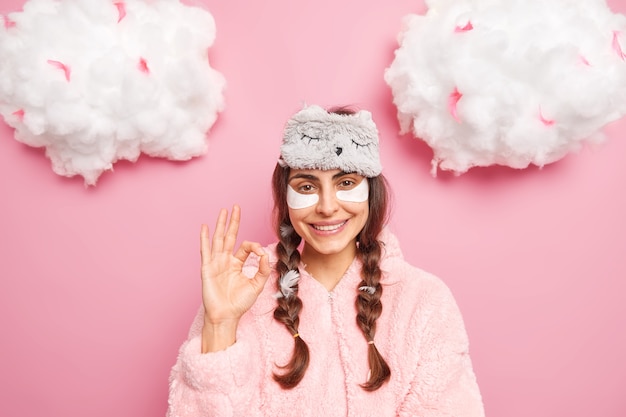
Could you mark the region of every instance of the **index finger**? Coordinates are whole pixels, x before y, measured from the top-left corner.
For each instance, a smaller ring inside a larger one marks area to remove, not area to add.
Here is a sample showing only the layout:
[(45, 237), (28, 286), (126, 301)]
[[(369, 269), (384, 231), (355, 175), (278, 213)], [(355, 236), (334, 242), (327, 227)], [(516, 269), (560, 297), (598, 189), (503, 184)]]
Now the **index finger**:
[(243, 263), (244, 263), (248, 257), (251, 253), (255, 253), (257, 256), (261, 257), (265, 255), (265, 253), (260, 243), (255, 242), (243, 241), (236, 253), (233, 256)]

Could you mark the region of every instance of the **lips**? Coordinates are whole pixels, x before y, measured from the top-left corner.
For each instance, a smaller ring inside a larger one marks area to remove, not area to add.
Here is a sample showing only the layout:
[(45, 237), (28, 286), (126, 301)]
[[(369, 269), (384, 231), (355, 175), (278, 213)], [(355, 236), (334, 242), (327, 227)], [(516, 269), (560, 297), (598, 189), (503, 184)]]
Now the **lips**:
[(316, 230), (324, 232), (331, 232), (339, 229), (344, 226), (347, 222), (348, 221), (344, 221), (339, 223), (330, 225), (317, 225), (313, 224), (312, 227)]

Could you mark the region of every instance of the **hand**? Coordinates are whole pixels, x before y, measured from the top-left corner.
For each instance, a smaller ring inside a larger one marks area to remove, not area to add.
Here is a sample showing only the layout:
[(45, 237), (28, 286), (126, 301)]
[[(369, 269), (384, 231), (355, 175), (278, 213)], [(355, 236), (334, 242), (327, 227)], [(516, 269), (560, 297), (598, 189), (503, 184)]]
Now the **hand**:
[[(230, 220), (227, 225), (228, 212), (225, 208), (220, 211), (211, 245), (208, 227), (203, 224), (201, 230), (201, 261), (202, 293), (204, 309), (203, 346), (203, 352), (222, 349), (234, 343), (237, 325), (241, 317), (254, 303), (261, 292), (270, 274), (269, 260), (261, 245), (255, 242), (243, 242), (233, 255), (233, 251), (237, 238), (240, 220), (240, 208), (234, 205)], [(254, 277), (248, 278), (242, 271), (243, 264), (251, 253), (260, 256), (259, 267)]]

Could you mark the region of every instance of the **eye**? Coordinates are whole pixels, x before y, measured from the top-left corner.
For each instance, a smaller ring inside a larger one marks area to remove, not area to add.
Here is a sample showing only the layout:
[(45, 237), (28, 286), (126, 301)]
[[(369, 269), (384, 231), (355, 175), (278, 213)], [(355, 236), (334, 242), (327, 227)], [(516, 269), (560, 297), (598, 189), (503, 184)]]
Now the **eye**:
[(349, 190), (353, 189), (360, 184), (360, 182), (364, 180), (364, 178), (359, 178), (345, 177), (340, 179), (337, 185), (339, 189), (344, 190)]
[(300, 184), (295, 186), (294, 188), (298, 193), (303, 194), (312, 194), (316, 192), (316, 188), (312, 184), (306, 183), (304, 184)]

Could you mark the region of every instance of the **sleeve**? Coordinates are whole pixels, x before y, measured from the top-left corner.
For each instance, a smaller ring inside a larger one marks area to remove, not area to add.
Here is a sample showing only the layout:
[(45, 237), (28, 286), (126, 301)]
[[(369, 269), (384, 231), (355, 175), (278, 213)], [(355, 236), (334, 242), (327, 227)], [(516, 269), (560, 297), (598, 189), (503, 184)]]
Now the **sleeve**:
[(243, 317), (238, 329), (237, 342), (224, 351), (201, 354), (201, 328), (202, 316), (200, 311), (191, 328), (189, 337), (181, 346), (177, 360), (170, 373), (167, 417), (218, 417), (259, 416), (259, 398), (262, 367), (255, 363), (254, 358), (258, 356), (258, 346), (253, 346), (254, 337), (250, 337), (251, 327), (244, 324), (243, 320), (252, 320), (246, 313)]
[(432, 417), (484, 417), (484, 408), (469, 354), (469, 343), (463, 320), (457, 305), (449, 289), (442, 283), (433, 295), (429, 320), (421, 338), (419, 359), (416, 372), (411, 384), (410, 390), (399, 411), (399, 417), (417, 416)]

